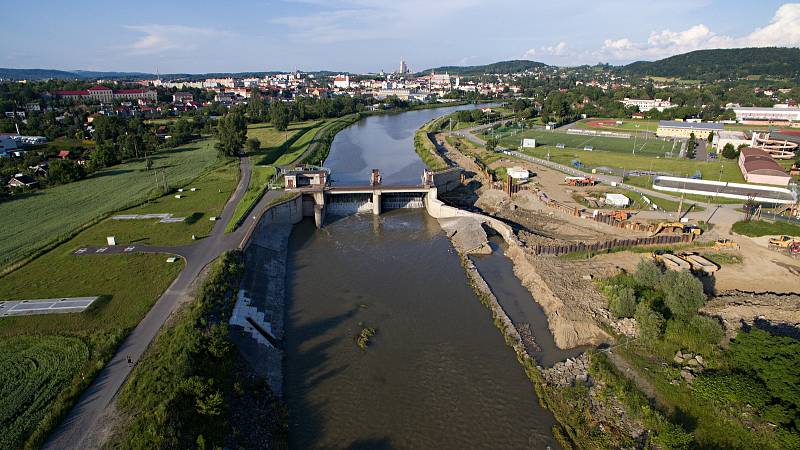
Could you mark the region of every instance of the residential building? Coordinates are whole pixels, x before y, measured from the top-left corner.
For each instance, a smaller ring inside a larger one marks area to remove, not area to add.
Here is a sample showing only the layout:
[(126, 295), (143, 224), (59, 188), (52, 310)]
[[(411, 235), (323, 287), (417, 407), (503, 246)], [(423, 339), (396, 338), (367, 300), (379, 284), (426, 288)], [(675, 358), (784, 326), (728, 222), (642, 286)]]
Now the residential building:
[(711, 123), (694, 123), (674, 121), (665, 121), (661, 120), (655, 134), (659, 137), (667, 137), (688, 139), (693, 133), (697, 139), (707, 139), (710, 133), (717, 133), (724, 130), (723, 124)]
[(18, 149), (16, 141), (9, 135), (0, 135), (0, 157), (9, 157), (13, 155)]
[(193, 101), (193, 96), (191, 93), (185, 92), (177, 92), (173, 94), (173, 103), (184, 103)]
[(20, 173), (15, 175), (11, 178), (7, 184), (7, 187), (12, 189), (19, 188), (30, 188), (36, 185), (37, 181), (33, 178), (29, 176)]
[(153, 101), (157, 100), (157, 94), (155, 90), (138, 89), (113, 90), (105, 86), (97, 85), (87, 90), (67, 91), (57, 91), (56, 95), (64, 99), (73, 100), (84, 100), (109, 103), (115, 100), (136, 100), (141, 99)]
[(662, 112), (666, 109), (672, 108), (678, 106), (672, 104), (670, 99), (666, 100), (658, 99), (635, 99), (625, 98), (621, 101), (625, 107), (636, 106), (639, 111), (648, 111), (654, 109)]
[(785, 172), (781, 166), (764, 150), (757, 148), (745, 148), (741, 150), (738, 162), (741, 172), (747, 182), (750, 183), (787, 186), (791, 180), (791, 176)]
[(334, 77), (333, 87), (340, 89), (350, 89), (350, 84), (349, 75), (345, 74), (341, 74)]

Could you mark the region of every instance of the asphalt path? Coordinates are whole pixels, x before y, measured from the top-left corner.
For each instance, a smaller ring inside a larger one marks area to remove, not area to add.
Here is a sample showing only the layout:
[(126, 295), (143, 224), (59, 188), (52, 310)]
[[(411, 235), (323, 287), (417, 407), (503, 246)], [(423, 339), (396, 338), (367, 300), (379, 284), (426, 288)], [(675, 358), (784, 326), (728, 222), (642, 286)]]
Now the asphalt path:
[(226, 234), (225, 227), (233, 216), (235, 208), (244, 195), (250, 182), (252, 168), (248, 158), (243, 156), (240, 160), (240, 178), (238, 186), (224, 207), (221, 219), (217, 221), (210, 235), (193, 244), (179, 247), (129, 246), (110, 246), (99, 252), (100, 247), (86, 247), (86, 252), (113, 254), (132, 252), (167, 253), (179, 255), (187, 261), (185, 267), (133, 331), (123, 341), (112, 358), (83, 393), (77, 403), (54, 431), (42, 448), (47, 449), (82, 449), (99, 447), (103, 443), (96, 440), (102, 426), (100, 419), (109, 410), (115, 397), (132, 370), (167, 319), (191, 293), (190, 289), (194, 281), (205, 267), (224, 252), (239, 248), (261, 214), (280, 193), (271, 190), (264, 195), (246, 221), (236, 231)]

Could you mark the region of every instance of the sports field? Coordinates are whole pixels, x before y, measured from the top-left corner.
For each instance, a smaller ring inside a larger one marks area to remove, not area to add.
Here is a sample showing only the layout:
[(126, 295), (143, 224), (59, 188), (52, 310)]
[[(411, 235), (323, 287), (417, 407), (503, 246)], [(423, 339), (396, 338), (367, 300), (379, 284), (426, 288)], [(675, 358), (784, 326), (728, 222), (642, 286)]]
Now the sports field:
[[(532, 138), (536, 139), (537, 146), (551, 146), (555, 147), (559, 144), (563, 144), (567, 148), (582, 150), (586, 146), (593, 146), (593, 151), (665, 157), (666, 153), (673, 151), (673, 141), (664, 141), (660, 139), (651, 138), (647, 139), (630, 137), (630, 139), (571, 134), (555, 131), (548, 131), (530, 130), (514, 136), (508, 136), (501, 139), (500, 145), (509, 148), (516, 148), (520, 146), (523, 138)], [(677, 143), (673, 152), (677, 156), (680, 149)]]
[(154, 173), (162, 173), (171, 187), (181, 186), (199, 176), (217, 161), (217, 151), (214, 147), (214, 140), (209, 138), (173, 149), (161, 151), (153, 157), (153, 170), (146, 171), (144, 161), (135, 161), (105, 169), (84, 180), (29, 193), (21, 194), (0, 204), (0, 227), (3, 231), (0, 241), (0, 267), (31, 254), (37, 250), (67, 237), (86, 224), (103, 217), (114, 211), (138, 204), (149, 198), (160, 196)]
[[(657, 120), (622, 119), (617, 119), (611, 118), (609, 119), (586, 119), (576, 122), (578, 128), (599, 131), (626, 132), (646, 131), (655, 132), (658, 126)], [(622, 124), (617, 124), (617, 122), (622, 122)]]

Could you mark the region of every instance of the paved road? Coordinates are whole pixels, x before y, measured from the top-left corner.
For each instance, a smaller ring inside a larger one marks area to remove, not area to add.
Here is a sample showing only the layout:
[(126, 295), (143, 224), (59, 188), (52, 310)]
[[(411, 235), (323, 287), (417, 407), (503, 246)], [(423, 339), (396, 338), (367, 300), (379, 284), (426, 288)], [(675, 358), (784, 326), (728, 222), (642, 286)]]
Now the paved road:
[[(133, 331), (124, 340), (113, 357), (83, 393), (77, 403), (53, 433), (42, 448), (47, 449), (78, 449), (95, 448), (101, 445), (96, 439), (102, 425), (99, 420), (111, 405), (117, 393), (132, 370), (127, 361), (129, 355), (134, 362), (138, 361), (167, 319), (189, 295), (192, 283), (206, 266), (224, 252), (238, 248), (256, 222), (251, 216), (258, 217), (280, 193), (272, 191), (268, 192), (255, 207), (249, 219), (233, 233), (225, 234), (225, 226), (231, 220), (236, 206), (243, 197), (251, 179), (251, 166), (248, 158), (240, 158), (240, 180), (236, 189), (226, 204), (220, 220), (216, 222), (210, 235), (194, 244), (180, 247), (162, 247), (134, 246), (132, 251), (177, 253), (186, 259), (186, 266)], [(127, 246), (116, 246), (121, 253)]]

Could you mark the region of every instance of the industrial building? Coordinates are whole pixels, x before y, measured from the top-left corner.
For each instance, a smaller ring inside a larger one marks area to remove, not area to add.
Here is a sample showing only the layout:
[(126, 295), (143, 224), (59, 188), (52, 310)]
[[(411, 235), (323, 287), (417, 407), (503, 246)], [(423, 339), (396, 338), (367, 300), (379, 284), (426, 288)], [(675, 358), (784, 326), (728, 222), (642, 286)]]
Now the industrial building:
[(791, 178), (783, 169), (772, 157), (768, 152), (759, 148), (745, 148), (741, 150), (738, 163), (743, 176), (748, 183), (788, 186)]
[(715, 123), (695, 123), (675, 121), (665, 121), (661, 120), (655, 135), (659, 137), (667, 137), (688, 139), (693, 133), (697, 139), (707, 139), (710, 133), (717, 133), (723, 131), (723, 125)]

